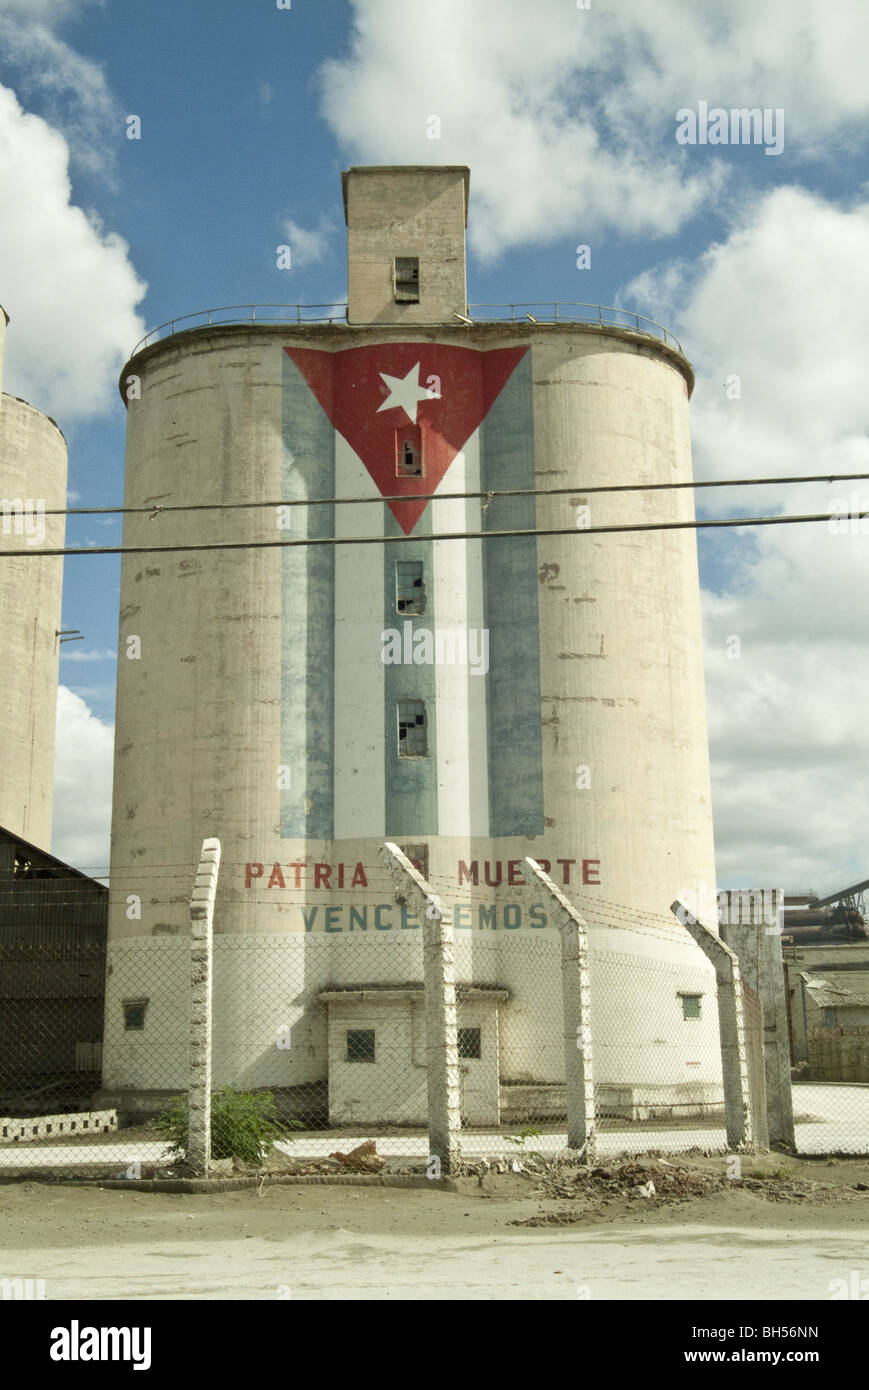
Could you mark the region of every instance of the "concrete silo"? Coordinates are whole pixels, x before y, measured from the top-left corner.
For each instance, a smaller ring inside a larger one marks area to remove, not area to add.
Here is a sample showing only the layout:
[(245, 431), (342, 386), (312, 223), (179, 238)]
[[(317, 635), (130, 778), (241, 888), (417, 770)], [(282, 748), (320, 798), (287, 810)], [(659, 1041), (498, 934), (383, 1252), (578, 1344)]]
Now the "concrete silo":
[[(202, 838), (217, 834), (224, 848), (215, 924), (215, 1080), (279, 1087), (288, 1097), (321, 1086), (332, 1122), (420, 1121), (425, 1097), (419, 921), (394, 896), (377, 854), (385, 837), (400, 842), (455, 911), (467, 1119), (481, 1125), (564, 1108), (558, 946), (547, 903), (523, 881), (519, 864), (530, 853), (583, 905), (599, 965), (593, 1008), (598, 1076), (629, 1114), (654, 1100), (701, 1105), (720, 1096), (714, 976), (666, 914), (678, 891), (715, 883), (695, 536), (691, 530), (582, 536), (589, 506), (593, 525), (693, 519), (691, 491), (584, 495), (581, 486), (690, 481), (689, 366), (677, 348), (632, 326), (567, 321), (468, 321), (465, 286), (466, 168), (355, 168), (343, 176), (349, 255), (348, 324), (208, 323), (156, 340), (135, 353), (120, 379), (128, 413), (126, 506), (209, 505), (210, 509), (126, 516), (125, 546), (311, 541), (301, 546), (126, 554), (123, 565), (103, 1100), (129, 1110), (152, 1107), (186, 1079), (187, 900)], [(348, 1066), (350, 1035), (371, 1039), (371, 1070)], [(453, 533), (561, 529), (570, 534), (450, 539)], [(238, 509), (234, 503), (322, 501), (322, 505)], [(485, 502), (462, 494), (513, 491)], [(702, 996), (699, 1019), (681, 1002)]]
[[(0, 799), (0, 824), (41, 848), (50, 848), (58, 669), (63, 563), (60, 557), (35, 558), (41, 548), (63, 546), (65, 529), (63, 516), (45, 516), (47, 510), (66, 506), (67, 451), (63, 436), (56, 423), (23, 400), (0, 392), (0, 549), (21, 552), (26, 558), (0, 561)], [(2, 383), (3, 349), (8, 315), (0, 306), (0, 387)]]

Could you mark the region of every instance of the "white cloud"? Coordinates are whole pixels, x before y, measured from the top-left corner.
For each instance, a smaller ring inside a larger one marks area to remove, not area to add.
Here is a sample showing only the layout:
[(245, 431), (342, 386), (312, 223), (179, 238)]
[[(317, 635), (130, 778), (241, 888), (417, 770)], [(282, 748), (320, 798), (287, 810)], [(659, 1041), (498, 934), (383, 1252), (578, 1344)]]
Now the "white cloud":
[[(861, 606), (853, 597), (867, 591), (866, 537), (830, 537), (823, 526), (797, 529), (762, 544), (746, 590), (735, 596), (704, 595), (704, 621), (718, 873), (736, 886), (754, 884), (829, 892), (866, 875), (867, 791), (860, 770), (869, 756), (869, 737), (862, 694), (869, 680), (869, 637), (864, 633)], [(742, 659), (728, 660), (724, 643), (734, 633), (742, 642)]]
[(130, 262), (127, 243), (70, 203), (67, 141), (39, 117), (24, 112), (13, 92), (0, 86), (0, 263), (4, 268), (4, 305), (12, 320), (7, 333), (4, 390), (23, 397), (61, 420), (93, 414), (108, 409), (127, 353), (144, 332), (144, 322), (134, 309), (147, 291)]
[[(699, 372), (691, 415), (701, 476), (712, 478), (783, 473), (854, 471), (868, 462), (866, 434), (869, 423), (866, 316), (869, 311), (869, 202), (843, 209), (799, 187), (781, 187), (740, 210), (725, 241), (710, 247), (696, 263), (674, 265), (638, 277), (625, 291), (631, 301), (671, 323), (677, 310), (676, 330)], [(723, 381), (733, 374), (740, 378), (741, 400), (727, 400)], [(754, 503), (775, 500), (771, 494), (751, 492)]]
[(104, 872), (109, 864), (114, 731), (112, 726), (99, 720), (80, 697), (61, 684), (58, 689), (52, 854), (77, 868)]
[(327, 252), (329, 239), (334, 229), (328, 221), (321, 221), (317, 228), (306, 229), (287, 217), (282, 224), (282, 233), (291, 249), (293, 267), (301, 267), (322, 261)]
[(783, 108), (785, 112), (786, 143), (793, 140), (803, 153), (819, 154), (826, 148), (842, 141), (869, 113), (869, 91), (865, 79), (865, 54), (869, 45), (869, 11), (862, 0), (768, 0), (760, 7), (752, 0), (730, 0), (727, 6), (697, 4), (697, 0), (660, 0), (652, 6), (645, 0), (620, 0), (602, 33), (611, 58), (620, 57), (619, 80), (611, 86), (604, 105), (616, 129), (636, 120), (640, 113), (691, 106), (705, 98), (711, 105)]
[(71, 643), (64, 643), (61, 649), (61, 660), (72, 662), (88, 662), (108, 660), (117, 661), (117, 653), (111, 649), (87, 651), (69, 650)]
[(42, 6), (25, 9), (0, 2), (0, 38), (5, 62), (15, 73), (16, 90), (31, 103), (39, 106), (41, 114), (63, 133), (69, 143), (71, 162), (92, 174), (111, 181), (123, 116), (99, 65), (78, 53), (53, 32), (51, 26), (75, 11), (70, 7), (49, 14)]
[[(738, 545), (733, 532), (719, 533), (718, 552), (730, 557), (722, 592), (704, 595), (707, 680), (719, 873), (732, 881), (830, 891), (866, 874), (867, 791), (858, 772), (869, 754), (869, 731), (862, 692), (869, 687), (869, 641), (864, 596), (869, 590), (869, 544), (866, 536), (830, 533), (825, 523), (755, 529), (749, 545)], [(646, 273), (628, 289), (639, 301), (659, 308), (661, 296), (671, 300), (669, 316), (699, 371), (692, 411), (695, 473), (704, 478), (869, 471), (869, 339), (869, 203), (843, 208), (796, 187), (778, 189), (738, 213), (728, 238), (692, 263)], [(723, 490), (700, 494), (706, 514), (819, 513), (856, 491), (863, 507), (869, 507), (869, 482)], [(741, 400), (727, 400), (723, 382), (732, 373), (741, 378)], [(741, 658), (728, 659), (726, 642), (733, 635), (741, 640)]]
[[(844, 141), (869, 111), (864, 55), (869, 45), (869, 9), (859, 0), (768, 0), (759, 12), (756, 0), (734, 0), (726, 7), (698, 6), (697, 0), (625, 0), (580, 11), (566, 0), (441, 0), (435, 5), (408, 6), (405, 0), (352, 0), (355, 21), (347, 58), (326, 62), (320, 70), (323, 110), (332, 129), (357, 162), (468, 164), (472, 172), (471, 245), (485, 257), (511, 246), (615, 230), (627, 236), (670, 235), (718, 195), (733, 164), (707, 149), (687, 151), (675, 144), (676, 111), (706, 98), (711, 104), (784, 108), (786, 140), (816, 153)], [(428, 117), (441, 121), (440, 139), (428, 138)], [(757, 151), (762, 166), (777, 163)]]
[[(475, 213), (469, 230), (473, 247), (485, 257), (522, 242), (552, 240), (566, 233), (584, 233), (618, 222), (626, 233), (653, 235), (674, 232), (720, 181), (716, 161), (689, 177), (675, 143), (655, 159), (640, 141), (613, 151), (600, 140), (606, 135), (592, 78), (599, 46), (587, 16), (557, 0), (474, 0), (442, 0), (432, 6), (408, 6), (400, 0), (354, 0), (356, 26), (348, 59), (327, 62), (320, 71), (324, 112), (330, 125), (358, 162), (470, 164)], [(430, 116), (441, 120), (440, 138), (428, 138)]]
[(114, 685), (81, 686), (76, 685), (68, 687), (73, 693), (87, 702), (109, 702), (114, 703), (116, 689)]
[(100, 8), (104, 8), (104, 0), (0, 0), (0, 14), (20, 15), (32, 20), (44, 20), (58, 23), (96, 5)]

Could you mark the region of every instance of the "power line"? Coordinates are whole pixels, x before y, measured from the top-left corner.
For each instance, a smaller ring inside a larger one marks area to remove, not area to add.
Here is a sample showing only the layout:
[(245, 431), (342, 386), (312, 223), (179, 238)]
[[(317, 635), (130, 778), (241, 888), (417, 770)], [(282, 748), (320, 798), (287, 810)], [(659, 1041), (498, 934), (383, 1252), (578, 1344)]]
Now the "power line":
[(273, 501), (225, 502), (189, 504), (155, 504), (138, 507), (68, 508), (45, 509), (44, 516), (121, 515), (150, 514), (152, 518), (164, 513), (195, 511), (219, 511), (264, 508), (367, 504), (419, 501), (447, 501), (485, 499), (487, 503), (500, 498), (559, 496), (574, 493), (593, 494), (768, 485), (863, 480), (869, 478), (867, 473), (829, 474), (781, 476), (726, 480), (583, 486), (579, 484), (568, 487), (467, 492), (357, 497), (342, 498), (288, 499)]
[[(155, 554), (159, 553), (306, 547), (320, 545), (392, 545), (398, 543), (418, 544), (423, 541), (483, 540), (543, 536), (607, 534), (754, 526), (830, 522), (831, 513), (790, 516), (749, 517), (589, 527), (539, 528), (493, 531), (430, 533), (423, 535), (344, 537), (308, 537), (296, 540), (197, 543), (144, 546), (37, 548), (13, 551), (0, 551), (0, 558), (41, 558), (80, 555)], [(869, 512), (861, 512), (852, 516), (867, 517)]]

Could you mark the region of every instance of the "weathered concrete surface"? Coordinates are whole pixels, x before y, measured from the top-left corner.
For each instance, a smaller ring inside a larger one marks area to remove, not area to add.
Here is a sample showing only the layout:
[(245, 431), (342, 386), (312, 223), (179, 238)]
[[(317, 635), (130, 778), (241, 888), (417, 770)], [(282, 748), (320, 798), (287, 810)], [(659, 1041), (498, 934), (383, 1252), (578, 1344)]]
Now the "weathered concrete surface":
[(522, 869), (530, 886), (537, 881), (546, 893), (561, 937), (562, 1000), (565, 1056), (567, 1148), (577, 1151), (584, 1151), (590, 1160), (595, 1155), (595, 1097), (591, 1019), (591, 990), (588, 963), (588, 934), (586, 922), (534, 859), (527, 856)]
[(735, 1150), (741, 1145), (752, 1146), (755, 1141), (743, 1013), (743, 999), (738, 957), (734, 949), (718, 938), (712, 930), (696, 919), (679, 900), (672, 904), (672, 909), (713, 965), (716, 971), (718, 1014), (720, 1033), (727, 1136), (729, 1146)]
[(740, 910), (753, 905), (742, 901), (745, 895), (737, 892), (728, 892), (728, 907), (722, 915), (721, 936), (737, 953), (743, 978), (760, 999), (763, 1012), (764, 1036), (763, 1040), (768, 1134), (771, 1143), (782, 1142), (792, 1147), (794, 1139), (790, 1070), (791, 1063), (780, 923), (781, 890), (774, 889), (763, 892), (755, 913)]
[[(720, 1299), (737, 1301), (830, 1300), (830, 1282), (866, 1268), (866, 1228), (833, 1231), (822, 1225), (800, 1229), (747, 1230), (739, 1226), (651, 1224), (630, 1229), (451, 1236), (360, 1233), (320, 1218), (321, 1230), (266, 1237), (247, 1233), (236, 1239), (208, 1239), (208, 1213), (189, 1209), (194, 1199), (175, 1198), (179, 1205), (171, 1220), (184, 1228), (171, 1243), (160, 1237), (166, 1217), (137, 1215), (122, 1244), (5, 1252), (3, 1275), (45, 1279), (48, 1300), (169, 1300), (556, 1301), (702, 1301)], [(144, 1222), (151, 1226), (151, 1238), (136, 1237)]]
[[(348, 227), (348, 320), (351, 324), (386, 323), (453, 323), (455, 313), (467, 314), (465, 279), (465, 228), (467, 220), (469, 171), (466, 166), (445, 167), (356, 167), (343, 174), (345, 211)], [(396, 257), (416, 257), (419, 262), (419, 303), (395, 303), (392, 265)]]
[(215, 837), (203, 841), (201, 857), (190, 904), (191, 924), (190, 950), (191, 989), (190, 1038), (190, 1059), (188, 1089), (188, 1109), (189, 1123), (187, 1159), (191, 1172), (204, 1177), (208, 1175), (211, 1161), (211, 1104), (212, 1090), (213, 918), (221, 852), (220, 841)]
[[(0, 549), (20, 552), (28, 558), (5, 560), (0, 565), (0, 751), (0, 824), (43, 850), (50, 850), (58, 667), (63, 558), (38, 556), (41, 549), (61, 547), (64, 543), (65, 521), (63, 516), (44, 517), (44, 539), (25, 533), (8, 504), (17, 501), (47, 510), (66, 506), (67, 449), (62, 433), (53, 421), (23, 400), (0, 393)], [(0, 323), (5, 324), (5, 316), (0, 309)]]

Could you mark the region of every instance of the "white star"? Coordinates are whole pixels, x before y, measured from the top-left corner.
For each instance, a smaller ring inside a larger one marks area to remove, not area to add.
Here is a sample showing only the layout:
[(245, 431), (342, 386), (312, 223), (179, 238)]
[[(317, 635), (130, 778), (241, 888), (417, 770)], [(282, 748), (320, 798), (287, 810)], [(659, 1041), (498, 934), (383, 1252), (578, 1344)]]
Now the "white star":
[(412, 423), (416, 424), (418, 401), (431, 399), (429, 391), (419, 385), (419, 377), (420, 361), (407, 374), (403, 379), (380, 372), (380, 376), (391, 392), (379, 407), (376, 413), (393, 408), (403, 408)]

